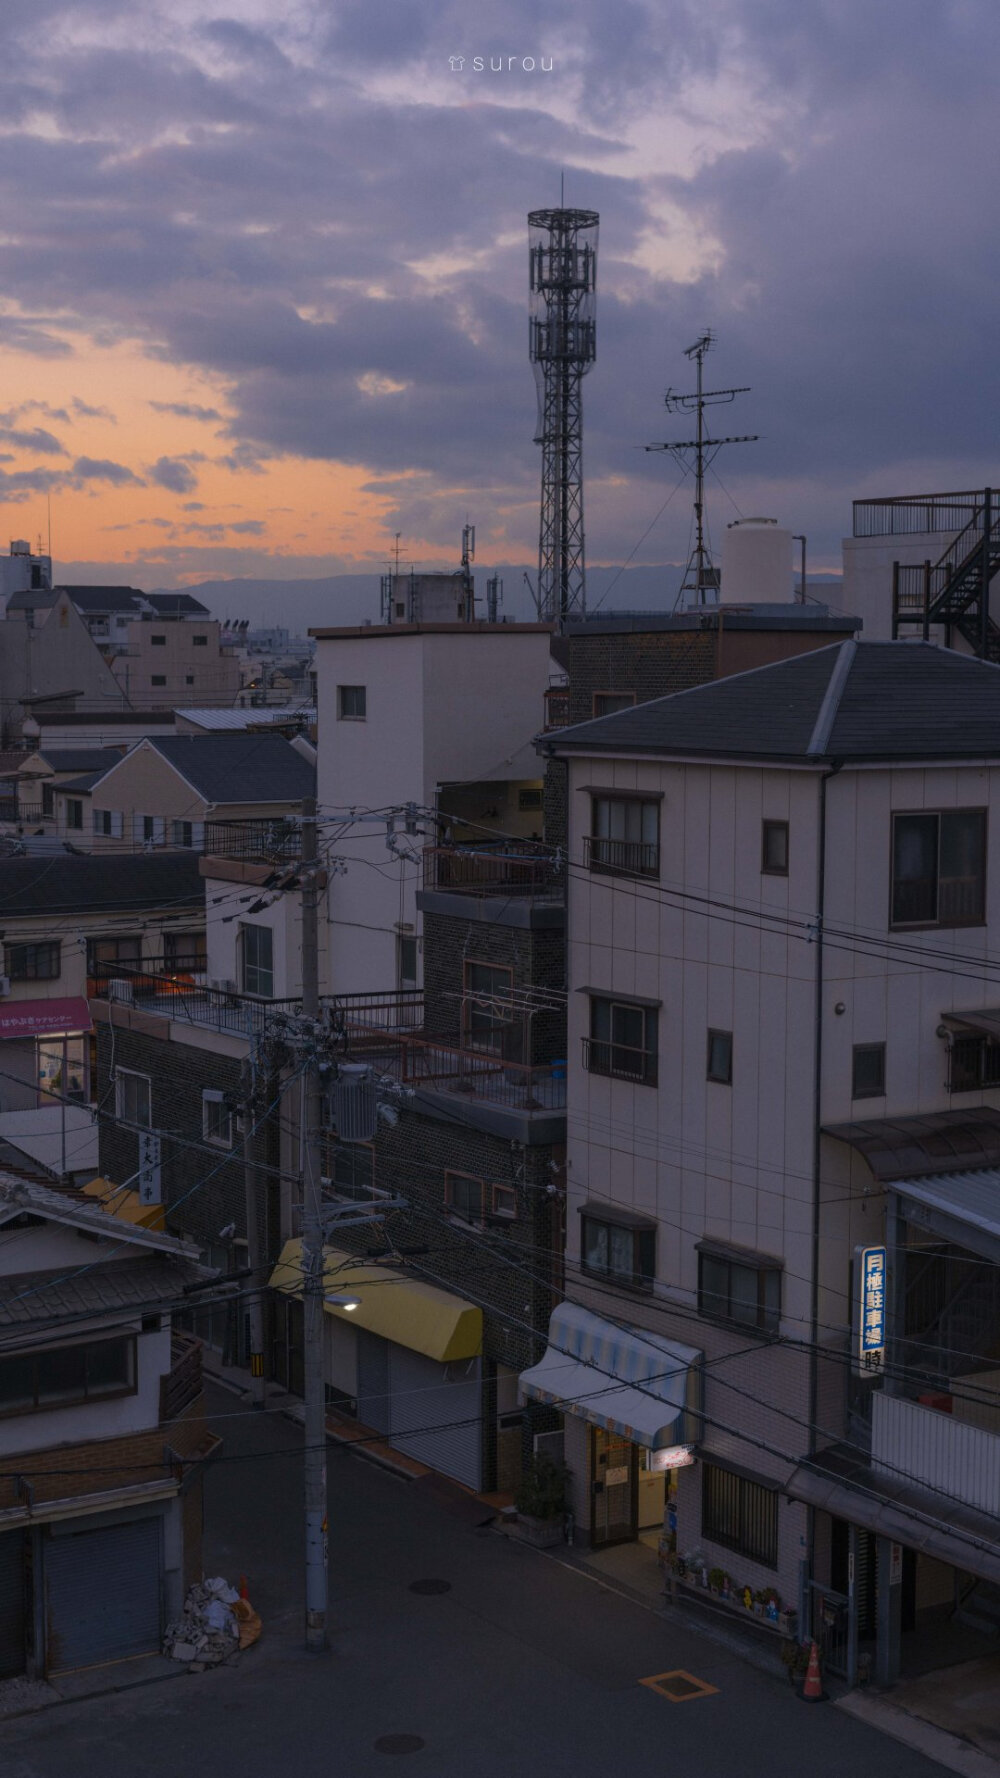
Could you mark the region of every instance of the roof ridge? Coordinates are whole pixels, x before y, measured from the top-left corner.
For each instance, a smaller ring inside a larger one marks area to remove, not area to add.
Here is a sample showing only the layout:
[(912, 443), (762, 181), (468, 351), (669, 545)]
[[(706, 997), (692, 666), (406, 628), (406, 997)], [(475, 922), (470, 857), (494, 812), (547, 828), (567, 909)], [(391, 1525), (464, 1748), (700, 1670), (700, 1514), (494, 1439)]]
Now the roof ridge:
[(845, 686), (856, 656), (857, 642), (854, 638), (846, 640), (839, 645), (839, 656), (827, 685), (806, 750), (807, 756), (823, 756), (826, 752)]

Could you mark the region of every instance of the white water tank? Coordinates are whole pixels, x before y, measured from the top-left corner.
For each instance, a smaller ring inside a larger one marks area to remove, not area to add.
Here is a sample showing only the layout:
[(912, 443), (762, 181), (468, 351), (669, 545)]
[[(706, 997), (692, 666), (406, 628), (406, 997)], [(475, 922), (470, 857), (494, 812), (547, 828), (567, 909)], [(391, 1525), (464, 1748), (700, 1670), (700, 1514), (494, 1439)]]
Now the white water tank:
[(727, 527), (723, 541), (720, 601), (724, 604), (749, 604), (793, 601), (793, 535), (774, 520), (766, 518), (748, 518), (733, 522)]

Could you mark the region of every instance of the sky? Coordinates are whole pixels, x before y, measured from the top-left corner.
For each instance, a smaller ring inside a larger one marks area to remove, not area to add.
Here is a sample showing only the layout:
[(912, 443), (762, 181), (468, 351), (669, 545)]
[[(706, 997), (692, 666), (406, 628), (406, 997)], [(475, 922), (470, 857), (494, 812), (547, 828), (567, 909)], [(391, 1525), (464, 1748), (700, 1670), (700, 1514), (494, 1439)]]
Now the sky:
[(766, 515), (809, 537), (811, 566), (837, 570), (853, 498), (982, 486), (999, 478), (993, 436), (1000, 372), (993, 348), (997, 268), (993, 81), (1000, 26), (995, 0), (539, 0), (170, 0), (5, 1), (0, 13), (0, 537), (50, 538), (62, 577), (164, 586), (234, 576), (304, 577), (384, 569), (398, 531), (403, 564), (454, 566), (465, 519), (477, 524), (479, 561), (531, 561), (537, 552), (539, 465), (534, 384), (527, 356), (527, 210), (564, 201), (600, 212), (596, 364), (584, 384), (587, 553), (593, 563), (682, 561), (689, 542), (690, 493), (672, 459), (640, 447), (686, 434), (662, 404), (665, 391), (690, 386), (684, 349), (708, 326), (716, 333), (709, 384), (752, 388), (718, 415), (727, 432), (760, 434), (760, 442), (721, 452), (708, 485), (713, 538), (736, 516)]

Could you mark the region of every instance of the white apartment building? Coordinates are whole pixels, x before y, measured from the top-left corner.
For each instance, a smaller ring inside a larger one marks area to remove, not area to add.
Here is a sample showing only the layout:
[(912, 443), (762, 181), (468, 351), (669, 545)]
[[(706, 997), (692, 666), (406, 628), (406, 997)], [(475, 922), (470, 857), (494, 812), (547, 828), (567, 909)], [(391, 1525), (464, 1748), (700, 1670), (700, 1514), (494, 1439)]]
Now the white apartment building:
[[(915, 1632), (1000, 1576), (1000, 1289), (1000, 1171), (1000, 1116), (1000, 982), (1000, 671), (935, 645), (849, 641), (564, 730), (543, 745), (569, 766), (567, 1305), (555, 1312), (544, 1360), (522, 1376), (522, 1395), (563, 1407), (577, 1534), (594, 1545), (636, 1538), (653, 1476), (667, 1472), (665, 1543), (727, 1593), (837, 1629), (829, 1658), (853, 1679), (867, 1653), (887, 1680), (899, 1671), (901, 1629)], [(886, 1275), (882, 1350), (861, 1369), (861, 1254), (882, 1251)]]
[[(328, 896), (331, 980), (338, 994), (418, 985), (422, 978), (417, 890), (423, 885), (424, 853), (440, 837), (541, 836), (541, 772), (530, 738), (542, 727), (544, 695), (549, 683), (551, 626), (541, 624), (399, 623), (316, 629), (318, 735), (317, 796), (326, 834), (336, 833), (334, 816), (345, 813), (344, 829), (331, 847), (343, 869), (331, 873)], [(386, 810), (397, 810), (390, 834)]]

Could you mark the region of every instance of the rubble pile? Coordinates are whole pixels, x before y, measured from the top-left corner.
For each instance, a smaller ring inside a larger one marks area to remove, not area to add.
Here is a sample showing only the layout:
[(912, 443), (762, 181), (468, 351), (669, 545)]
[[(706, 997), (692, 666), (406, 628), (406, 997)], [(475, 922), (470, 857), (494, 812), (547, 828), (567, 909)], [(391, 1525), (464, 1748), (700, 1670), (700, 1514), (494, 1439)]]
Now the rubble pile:
[(168, 1626), (164, 1639), (164, 1653), (196, 1670), (221, 1663), (237, 1653), (240, 1645), (239, 1625), (231, 1607), (239, 1601), (239, 1594), (220, 1576), (193, 1586), (186, 1595), (182, 1617)]

